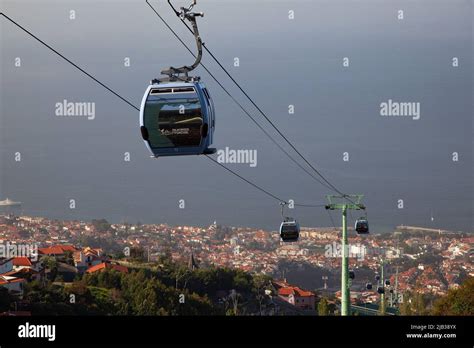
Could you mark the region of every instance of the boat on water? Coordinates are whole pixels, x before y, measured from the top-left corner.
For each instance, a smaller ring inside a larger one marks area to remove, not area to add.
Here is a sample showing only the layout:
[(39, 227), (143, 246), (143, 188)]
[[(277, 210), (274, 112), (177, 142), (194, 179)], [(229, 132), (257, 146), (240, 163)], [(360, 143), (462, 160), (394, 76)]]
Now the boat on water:
[(0, 206), (21, 206), (22, 203), (21, 202), (17, 202), (9, 199), (10, 198), (6, 198), (5, 200), (0, 201)]

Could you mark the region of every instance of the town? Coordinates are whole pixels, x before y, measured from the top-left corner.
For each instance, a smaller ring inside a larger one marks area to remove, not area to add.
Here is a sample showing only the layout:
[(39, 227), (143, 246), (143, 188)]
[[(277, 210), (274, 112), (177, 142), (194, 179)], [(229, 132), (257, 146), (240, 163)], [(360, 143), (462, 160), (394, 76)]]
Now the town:
[[(341, 262), (339, 246), (341, 231), (334, 227), (302, 227), (300, 239), (297, 243), (283, 243), (277, 232), (251, 228), (222, 226), (214, 222), (209, 227), (173, 226), (165, 224), (132, 224), (128, 223), (112, 224), (103, 219), (88, 222), (53, 220), (41, 217), (17, 216), (11, 214), (0, 216), (0, 245), (36, 245), (38, 254), (28, 257), (16, 255), (0, 255), (0, 285), (21, 295), (23, 284), (26, 280), (46, 278), (42, 257), (64, 257), (67, 253), (72, 261), (68, 263), (61, 263), (57, 271), (65, 282), (74, 280), (77, 274), (100, 272), (105, 269), (113, 269), (119, 272), (128, 272), (129, 258), (140, 258), (145, 263), (152, 263), (167, 254), (175, 262), (187, 264), (192, 268), (217, 266), (241, 270), (249, 273), (268, 275), (274, 279), (273, 284), (279, 298), (300, 309), (314, 311), (317, 296), (326, 296), (337, 300), (340, 295), (340, 274)], [(409, 226), (398, 226), (390, 233), (362, 236), (349, 232), (350, 271), (354, 274), (351, 287), (351, 303), (356, 304), (376, 304), (380, 295), (367, 287), (380, 272), (383, 261), (385, 269), (385, 278), (390, 286), (390, 293), (402, 294), (398, 302), (403, 302), (403, 294), (411, 293), (424, 294), (436, 297), (446, 295), (449, 289), (456, 289), (466, 279), (474, 276), (473, 252), (474, 238), (473, 234)], [(390, 295), (390, 305), (395, 302)]]

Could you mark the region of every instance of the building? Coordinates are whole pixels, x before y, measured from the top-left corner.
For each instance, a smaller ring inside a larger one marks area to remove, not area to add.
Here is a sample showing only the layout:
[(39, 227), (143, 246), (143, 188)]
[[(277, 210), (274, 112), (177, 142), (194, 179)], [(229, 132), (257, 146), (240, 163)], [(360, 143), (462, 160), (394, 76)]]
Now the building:
[(25, 279), (4, 275), (0, 275), (0, 286), (6, 288), (12, 294), (19, 296), (19, 298), (22, 298), (23, 296), (24, 285), (26, 281)]
[(14, 270), (20, 270), (25, 268), (30, 269), (32, 269), (38, 272), (40, 272), (43, 268), (42, 262), (40, 261), (32, 261), (30, 258), (26, 257), (14, 257), (12, 261)]
[(75, 253), (77, 250), (74, 246), (70, 245), (56, 245), (48, 247), (44, 248), (40, 248), (39, 247), (38, 252), (40, 255), (44, 255), (58, 257), (63, 257), (65, 256), (67, 252)]
[(113, 270), (124, 273), (128, 273), (128, 268), (124, 266), (116, 264), (113, 264), (109, 262), (103, 262), (103, 263), (93, 266), (87, 269), (86, 273), (92, 274), (91, 273), (101, 272), (107, 269), (109, 270)]
[(73, 254), (74, 264), (78, 271), (82, 273), (92, 266), (95, 266), (107, 261), (107, 258), (102, 255), (103, 251), (99, 248), (94, 248), (86, 247), (81, 250), (75, 251)]
[(16, 257), (12, 259), (13, 266), (13, 270), (5, 275), (13, 276), (26, 279), (31, 281), (32, 280), (36, 280), (40, 281), (44, 278), (45, 270), (42, 261), (33, 261), (27, 257)]
[(277, 291), (279, 298), (287, 302), (300, 309), (307, 310), (315, 310), (316, 295), (313, 292), (304, 290), (296, 286), (292, 286), (285, 281), (274, 281), (273, 285)]
[(0, 258), (0, 274), (8, 273), (9, 272), (13, 270), (13, 259), (11, 258)]

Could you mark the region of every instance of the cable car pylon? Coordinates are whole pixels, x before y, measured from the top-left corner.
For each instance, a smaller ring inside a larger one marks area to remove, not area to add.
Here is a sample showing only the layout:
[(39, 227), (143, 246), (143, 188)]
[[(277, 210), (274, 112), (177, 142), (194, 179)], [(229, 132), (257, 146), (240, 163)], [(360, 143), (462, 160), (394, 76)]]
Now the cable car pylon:
[(360, 203), (363, 197), (361, 194), (354, 194), (350, 195), (326, 195), (329, 203), (324, 207), (328, 210), (342, 210), (342, 243), (341, 282), (341, 316), (346, 316), (350, 315), (350, 292), (349, 269), (348, 260), (349, 262), (348, 251), (347, 222), (347, 210), (365, 210), (365, 206)]

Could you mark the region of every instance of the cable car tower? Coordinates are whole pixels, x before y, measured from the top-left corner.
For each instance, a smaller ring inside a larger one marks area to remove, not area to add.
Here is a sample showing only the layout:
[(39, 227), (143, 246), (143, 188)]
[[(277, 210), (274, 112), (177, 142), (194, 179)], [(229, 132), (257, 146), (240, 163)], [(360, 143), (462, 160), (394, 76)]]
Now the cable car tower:
[[(329, 203), (325, 208), (328, 210), (342, 210), (342, 260), (341, 265), (342, 269), (341, 276), (341, 315), (344, 316), (350, 315), (350, 289), (348, 257), (347, 218), (347, 210), (365, 210), (365, 206), (359, 202), (363, 199), (363, 195), (326, 195)], [(339, 200), (339, 203), (335, 202)]]

